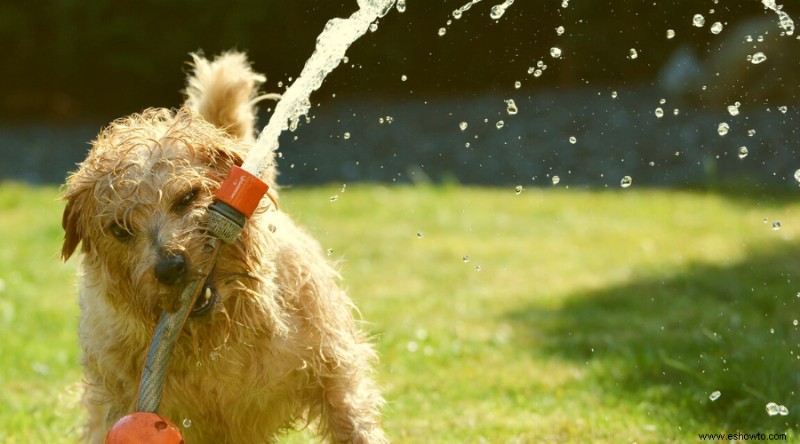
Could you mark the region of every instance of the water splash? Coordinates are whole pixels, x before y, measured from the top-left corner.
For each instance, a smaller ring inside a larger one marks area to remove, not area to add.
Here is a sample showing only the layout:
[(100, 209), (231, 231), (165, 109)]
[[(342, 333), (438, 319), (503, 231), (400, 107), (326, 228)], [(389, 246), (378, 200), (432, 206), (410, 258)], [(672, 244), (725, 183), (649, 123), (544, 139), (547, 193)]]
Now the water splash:
[(790, 16), (781, 9), (783, 7), (776, 5), (775, 0), (761, 0), (764, 7), (769, 9), (773, 11), (778, 15), (779, 21), (779, 27), (784, 30), (785, 34), (791, 36), (794, 32), (794, 23)]
[(316, 47), (296, 80), (284, 93), (267, 125), (260, 134), (255, 145), (245, 161), (242, 168), (261, 178), (273, 162), (273, 152), (279, 148), (279, 136), (284, 130), (296, 128), (301, 117), (307, 114), (311, 106), (309, 95), (318, 89), (327, 75), (341, 63), (349, 46), (366, 33), (374, 22), (388, 13), (395, 6), (395, 0), (358, 0), (359, 9), (348, 18), (336, 18), (329, 20), (316, 40)]

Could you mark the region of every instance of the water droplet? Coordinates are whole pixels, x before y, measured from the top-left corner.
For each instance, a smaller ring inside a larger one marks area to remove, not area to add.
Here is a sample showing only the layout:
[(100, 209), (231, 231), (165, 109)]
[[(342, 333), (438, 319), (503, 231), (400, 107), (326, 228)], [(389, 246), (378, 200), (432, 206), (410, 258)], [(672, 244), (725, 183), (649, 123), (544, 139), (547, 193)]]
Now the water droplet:
[(331, 201), (329, 202), (334, 202), (338, 200), (339, 196), (337, 195), (332, 195), (333, 196), (330, 196), (329, 200)]
[(705, 22), (705, 18), (700, 14), (695, 14), (693, 17), (692, 22), (693, 26), (698, 27), (698, 28), (704, 26)]
[(744, 159), (749, 153), (748, 148), (745, 146), (741, 146), (738, 151), (738, 156), (740, 159)]
[(629, 58), (632, 59), (637, 59), (638, 57), (638, 53), (636, 49), (635, 48), (631, 48), (629, 51)]
[(540, 77), (542, 74), (543, 73), (541, 69), (535, 69), (533, 73), (534, 77)]
[(515, 188), (515, 193), (516, 195), (520, 195), (524, 190), (524, 189), (522, 185), (517, 185)]
[(422, 238), (424, 237), (424, 233), (422, 232), (417, 232), (417, 237), (421, 239)]
[(766, 405), (766, 410), (769, 416), (773, 416), (778, 415), (780, 410), (778, 404), (774, 403), (775, 402), (771, 402), (767, 404)]
[(753, 64), (759, 64), (763, 62), (767, 59), (766, 55), (762, 52), (757, 52), (751, 56), (748, 56), (749, 61)]
[[(780, 221), (776, 220), (777, 221), (773, 221), (772, 225), (772, 229), (773, 231), (777, 231), (781, 229), (782, 227), (782, 225)], [(774, 333), (774, 329), (770, 329), (772, 330), (770, 331)]]
[(397, 11), (401, 13), (405, 12), (406, 10), (406, 0), (397, 0), (396, 7)]
[(476, 265), (475, 270), (476, 268), (476, 271), (480, 272), (482, 270), (481, 265)]
[(182, 422), (183, 427), (186, 428), (190, 428), (192, 424), (192, 423), (191, 419), (187, 418), (184, 418)]
[(560, 36), (564, 34), (565, 30), (564, 26), (558, 26), (556, 29), (556, 34)]
[(553, 185), (557, 185), (560, 181), (560, 177), (556, 175), (555, 174), (552, 178), (552, 183)]
[(452, 16), (457, 20), (461, 18), (462, 16), (463, 11), (461, 9), (457, 9), (452, 12)]
[(666, 31), (666, 35), (667, 39), (671, 39), (675, 37), (676, 34), (674, 30), (673, 29), (669, 29)]
[(719, 391), (714, 391), (709, 395), (709, 399), (712, 401), (716, 401), (721, 396), (721, 392)]
[(577, 140), (575, 136), (570, 136), (569, 138), (569, 142), (572, 144), (576, 144)]
[(563, 0), (561, 4), (562, 9), (563, 8), (567, 8), (569, 4), (569, 0)]
[(612, 91), (611, 93), (611, 97), (612, 99), (616, 99), (618, 96), (618, 95), (617, 91)]
[(662, 118), (664, 114), (664, 112), (662, 108), (661, 107), (657, 107), (654, 112), (656, 117), (658, 118)]
[(727, 108), (728, 111), (731, 116), (737, 116), (739, 113), (739, 107), (735, 105), (729, 105)]
[(468, 125), (468, 123), (464, 121), (463, 120), (460, 124), (459, 122), (459, 127), (461, 131), (465, 131), (467, 129)]
[(673, 115), (677, 116), (678, 114), (679, 116), (680, 110), (678, 108), (674, 108), (676, 109), (673, 109)]
[(794, 172), (794, 177), (797, 182), (800, 182), (800, 169), (799, 169)]
[(756, 134), (756, 130), (755, 129), (751, 129), (747, 131), (747, 135), (750, 137), (752, 137)]
[[(490, 17), (495, 20), (496, 20), (502, 17), (506, 11), (508, 0), (506, 0), (506, 3), (500, 4), (493, 6), (490, 10)], [(513, 0), (510, 1), (513, 2)]]
[(666, 99), (665, 98), (661, 98), (659, 101), (659, 104), (664, 105), (666, 103)]
[(498, 129), (502, 129), (504, 126), (504, 122), (503, 120), (499, 120), (496, 124), (496, 128)]
[(515, 81), (514, 85), (515, 89), (520, 89), (522, 85), (520, 81)]
[(369, 25), (369, 30), (370, 32), (374, 32), (377, 31), (378, 27), (378, 26), (377, 22), (374, 22)]
[(407, 82), (408, 77), (404, 74), (402, 75), (401, 76), (401, 81), (405, 82), (406, 80)]
[(711, 33), (715, 34), (719, 34), (722, 30), (723, 29), (723, 25), (719, 22), (715, 22), (710, 28)]
[(778, 109), (781, 113), (786, 114), (788, 110), (788, 107), (786, 106), (778, 106)]
[(509, 115), (515, 115), (518, 113), (518, 109), (516, 104), (514, 100), (512, 99), (508, 99), (505, 101), (507, 105), (507, 109), (506, 110)]
[(328, 248), (326, 251), (327, 256), (332, 256), (333, 253), (333, 249), (332, 248)]
[(550, 50), (550, 53), (551, 57), (556, 58), (560, 58), (562, 54), (562, 52), (560, 48), (556, 47), (552, 47)]
[(462, 258), (462, 259), (464, 263), (468, 263), (470, 260), (470, 256), (466, 255)]
[(620, 184), (620, 186), (623, 188), (627, 188), (631, 186), (632, 182), (632, 178), (629, 176), (625, 176), (621, 179)]
[(351, 135), (349, 132), (346, 132), (343, 134), (343, 138), (346, 140), (350, 139)]
[(778, 409), (778, 413), (782, 416), (788, 416), (789, 412), (788, 408), (783, 405), (779, 405)]
[(443, 36), (445, 35), (447, 31), (445, 27), (441, 27), (440, 29), (439, 27), (438, 34), (439, 36)]
[(724, 136), (724, 135), (728, 134), (730, 126), (725, 122), (722, 122), (718, 124), (718, 126), (717, 131), (720, 136)]
[(800, 323), (796, 318), (794, 321), (793, 319), (793, 324), (794, 326), (798, 326)]

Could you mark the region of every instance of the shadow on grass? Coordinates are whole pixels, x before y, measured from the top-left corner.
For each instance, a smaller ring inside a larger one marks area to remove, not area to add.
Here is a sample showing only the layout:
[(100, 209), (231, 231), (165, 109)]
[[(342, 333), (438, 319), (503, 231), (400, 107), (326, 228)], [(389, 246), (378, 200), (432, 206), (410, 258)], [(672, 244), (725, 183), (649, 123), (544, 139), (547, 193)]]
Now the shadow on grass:
[[(707, 431), (721, 430), (744, 433), (797, 430), (800, 417), (800, 327), (793, 325), (800, 312), (800, 244), (782, 244), (752, 252), (747, 261), (724, 266), (695, 263), (668, 275), (644, 277), (620, 286), (570, 295), (562, 307), (551, 309), (534, 306), (507, 314), (525, 345), (540, 357), (565, 359), (587, 368), (583, 381), (587, 388), (601, 390), (602, 396), (651, 412), (652, 416), (690, 433), (686, 425), (708, 427)], [(769, 401), (784, 405), (789, 409), (789, 416), (768, 416), (764, 407)], [(712, 402), (708, 396), (715, 391), (722, 392), (718, 400)]]

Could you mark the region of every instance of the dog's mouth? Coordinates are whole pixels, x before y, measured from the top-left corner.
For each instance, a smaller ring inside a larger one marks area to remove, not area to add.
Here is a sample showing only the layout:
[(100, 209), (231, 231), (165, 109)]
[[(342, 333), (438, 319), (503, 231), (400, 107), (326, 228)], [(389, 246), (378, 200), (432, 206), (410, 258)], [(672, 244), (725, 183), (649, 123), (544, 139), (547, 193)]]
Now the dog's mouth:
[(197, 317), (206, 315), (211, 312), (220, 299), (216, 288), (214, 284), (214, 269), (210, 272), (193, 307), (189, 314), (190, 317)]

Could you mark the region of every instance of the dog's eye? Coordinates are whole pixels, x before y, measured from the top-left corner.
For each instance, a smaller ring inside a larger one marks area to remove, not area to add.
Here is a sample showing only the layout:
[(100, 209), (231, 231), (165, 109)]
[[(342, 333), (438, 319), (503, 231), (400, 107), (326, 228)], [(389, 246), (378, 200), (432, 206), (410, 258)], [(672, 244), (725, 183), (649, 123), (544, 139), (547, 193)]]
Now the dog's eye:
[(172, 207), (173, 211), (179, 212), (185, 210), (197, 197), (199, 193), (199, 188), (195, 188), (190, 191), (184, 195), (174, 203)]
[(114, 237), (120, 241), (124, 241), (130, 239), (133, 235), (128, 229), (118, 223), (114, 223), (109, 226), (109, 230)]

